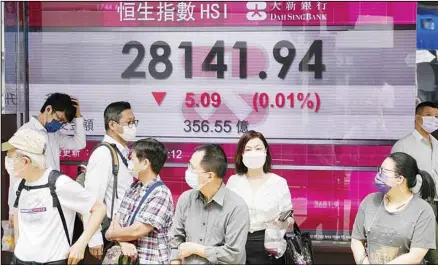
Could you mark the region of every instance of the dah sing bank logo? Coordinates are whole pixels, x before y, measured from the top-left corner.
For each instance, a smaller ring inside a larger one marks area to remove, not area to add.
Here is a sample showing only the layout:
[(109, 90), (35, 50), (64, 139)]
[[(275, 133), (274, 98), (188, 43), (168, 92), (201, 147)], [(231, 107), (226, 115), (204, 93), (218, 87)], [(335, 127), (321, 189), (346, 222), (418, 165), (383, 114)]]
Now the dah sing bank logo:
[(268, 6), (267, 2), (247, 2), (246, 6), (248, 11), (246, 15), (247, 20), (252, 21), (263, 21), (267, 19), (271, 21), (327, 21), (327, 16), (326, 12), (327, 3), (322, 2), (318, 2), (312, 6), (312, 2), (308, 1), (307, 2), (303, 2), (299, 5), (295, 2), (274, 2), (270, 1)]
[(249, 11), (250, 12), (247, 12), (246, 16), (248, 20), (265, 20), (267, 17), (267, 13), (263, 11), (265, 10), (267, 6), (266, 2), (248, 2), (246, 5), (246, 6)]

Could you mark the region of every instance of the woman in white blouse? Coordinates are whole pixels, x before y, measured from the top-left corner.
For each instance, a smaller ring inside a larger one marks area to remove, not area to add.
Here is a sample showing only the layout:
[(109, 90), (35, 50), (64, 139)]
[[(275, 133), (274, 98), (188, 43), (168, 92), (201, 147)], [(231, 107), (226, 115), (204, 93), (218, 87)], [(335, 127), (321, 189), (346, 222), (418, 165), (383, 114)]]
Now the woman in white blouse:
[(237, 174), (230, 177), (227, 183), (227, 187), (238, 194), (245, 200), (248, 205), (250, 213), (250, 230), (246, 245), (246, 264), (285, 264), (282, 257), (278, 259), (269, 255), (264, 246), (264, 239), (266, 226), (268, 222), (275, 221), (279, 226), (286, 227), (291, 225), (295, 222), (291, 216), (284, 222), (277, 221), (282, 212), (292, 209), (292, 204), (290, 192), (287, 182), (284, 178), (270, 172), (272, 161), (267, 141), (260, 132), (250, 131), (242, 136), (238, 144), (235, 156), (235, 168)]

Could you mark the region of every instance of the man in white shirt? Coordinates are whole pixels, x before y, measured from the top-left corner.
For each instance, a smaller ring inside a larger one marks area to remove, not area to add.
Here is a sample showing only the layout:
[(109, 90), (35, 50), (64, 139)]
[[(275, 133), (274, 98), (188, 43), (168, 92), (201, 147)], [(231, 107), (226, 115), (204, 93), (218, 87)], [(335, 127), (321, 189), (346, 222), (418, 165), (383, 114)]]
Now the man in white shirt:
[[(112, 209), (113, 192), (114, 186), (113, 161), (110, 149), (104, 146), (101, 146), (95, 149), (90, 158), (87, 167), (85, 178), (85, 189), (96, 196), (97, 200), (104, 202), (107, 207), (107, 218), (112, 219), (111, 213), (117, 213), (125, 193), (131, 186), (133, 182), (133, 177), (129, 172), (127, 164), (129, 153), (129, 149), (126, 142), (135, 141), (136, 135), (136, 127), (138, 122), (135, 117), (130, 105), (128, 102), (113, 102), (105, 110), (104, 115), (106, 134), (103, 141), (113, 145), (118, 150), (119, 170), (117, 176), (117, 196), (114, 200), (114, 209)], [(103, 232), (99, 230), (93, 237), (89, 243), (90, 253), (99, 260), (102, 258), (104, 241)], [(84, 225), (87, 226), (87, 214), (84, 217)], [(109, 227), (101, 227), (104, 230)]]
[[(15, 210), (14, 218), (15, 238), (16, 245), (12, 264), (77, 264), (83, 257), (88, 242), (99, 226), (105, 215), (106, 210), (102, 202), (96, 201), (94, 197), (77, 183), (65, 175), (46, 166), (44, 153), (47, 149), (46, 135), (42, 132), (30, 129), (22, 129), (17, 131), (9, 141), (2, 144), (2, 151), (8, 151), (7, 155), (13, 162), (13, 167), (17, 177), (22, 180), (16, 182), (15, 187), (17, 198), (14, 204)], [(73, 228), (76, 212), (83, 214), (90, 213), (90, 219), (82, 234), (76, 242), (72, 242)]]
[[(392, 149), (391, 153), (399, 152), (403, 152), (408, 154), (415, 158), (419, 169), (426, 171), (434, 178), (436, 187), (438, 191), (438, 141), (431, 134), (438, 129), (438, 106), (432, 102), (426, 101), (417, 105), (415, 115), (415, 129), (413, 132), (396, 142)], [(438, 250), (430, 250), (425, 259), (431, 264), (438, 264)], [(418, 193), (422, 181), (421, 177), (417, 177), (417, 184), (413, 191), (413, 192)], [(438, 207), (438, 198), (435, 198), (435, 211)], [(437, 231), (437, 237), (438, 235), (438, 229)]]
[[(438, 141), (430, 134), (438, 129), (438, 106), (432, 102), (427, 101), (417, 105), (415, 113), (415, 129), (413, 132), (396, 142), (391, 151), (391, 153), (398, 152), (404, 152), (416, 159), (419, 169), (426, 171), (432, 176), (438, 185)], [(417, 178), (417, 187), (421, 187), (421, 178)], [(418, 193), (418, 190), (414, 191)]]
[[(45, 153), (46, 163), (47, 166), (56, 170), (60, 170), (60, 149), (82, 149), (86, 147), (86, 138), (84, 126), (84, 120), (81, 114), (78, 100), (66, 94), (58, 93), (52, 93), (47, 99), (42, 107), (39, 116), (31, 117), (31, 120), (18, 129), (31, 129), (40, 131), (45, 135), (47, 142), (47, 149)], [(12, 222), (12, 205), (15, 200), (15, 192), (13, 192), (14, 183), (17, 179), (11, 165), (11, 161), (6, 156), (5, 161), (5, 166), (10, 176), (10, 184), (8, 201), (10, 212), (10, 222)], [(63, 134), (59, 131), (64, 124), (73, 122), (75, 130), (75, 135), (71, 136)]]

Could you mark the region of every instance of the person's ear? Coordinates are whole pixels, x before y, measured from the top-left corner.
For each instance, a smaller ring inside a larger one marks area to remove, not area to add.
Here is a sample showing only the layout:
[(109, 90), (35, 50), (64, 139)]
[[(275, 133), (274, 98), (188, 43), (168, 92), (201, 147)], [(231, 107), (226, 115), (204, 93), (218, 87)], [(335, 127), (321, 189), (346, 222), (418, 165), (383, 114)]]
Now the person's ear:
[(402, 176), (400, 176), (397, 180), (397, 184), (400, 185), (405, 181), (406, 181), (406, 178)]
[(116, 131), (117, 131), (117, 126), (118, 128), (117, 124), (118, 126), (117, 122), (111, 120), (110, 122), (109, 120), (109, 125), (108, 123), (110, 129)]
[(45, 112), (49, 113), (47, 114), (52, 114), (52, 106), (50, 105), (48, 105), (45, 110)]

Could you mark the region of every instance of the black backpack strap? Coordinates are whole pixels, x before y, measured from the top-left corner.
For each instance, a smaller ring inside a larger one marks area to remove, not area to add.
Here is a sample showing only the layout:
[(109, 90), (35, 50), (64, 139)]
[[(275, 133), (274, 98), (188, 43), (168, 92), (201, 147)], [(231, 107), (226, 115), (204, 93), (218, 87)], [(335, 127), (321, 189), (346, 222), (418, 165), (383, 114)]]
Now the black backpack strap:
[(14, 208), (18, 208), (19, 201), (21, 193), (25, 185), (25, 181), (23, 178), (20, 183), (16, 192), (16, 199), (14, 203)]
[(48, 184), (53, 201), (53, 207), (57, 208), (61, 219), (65, 234), (68, 241), (69, 246), (71, 246), (71, 242), (64, 214), (58, 197), (56, 193), (56, 183), (57, 179), (63, 174), (61, 172), (54, 170), (52, 170), (49, 175), (48, 182)]
[[(118, 155), (119, 153), (121, 158), (126, 160), (118, 149), (116, 145), (115, 144), (111, 144), (107, 142), (102, 142), (96, 146), (95, 149), (96, 149), (101, 146), (103, 146), (107, 147), (110, 151), (113, 163), (112, 164), (112, 172), (114, 180), (113, 183), (113, 191), (111, 205), (111, 218), (113, 218), (114, 210), (115, 199), (117, 198), (118, 200), (118, 195), (117, 191), (118, 183), (119, 162), (119, 157)], [(127, 161), (126, 164), (127, 166)]]
[(128, 166), (128, 161), (125, 157), (117, 147), (115, 144), (110, 144), (114, 149), (120, 157), (121, 158), (123, 163), (124, 163), (127, 168)]

